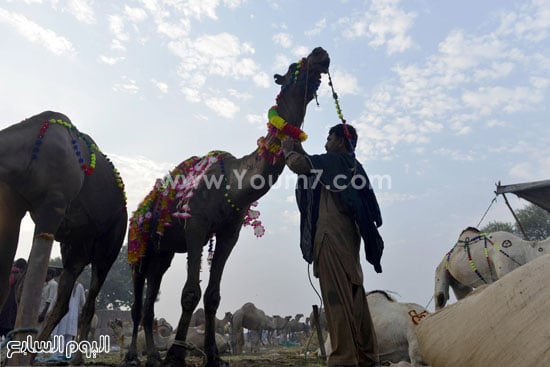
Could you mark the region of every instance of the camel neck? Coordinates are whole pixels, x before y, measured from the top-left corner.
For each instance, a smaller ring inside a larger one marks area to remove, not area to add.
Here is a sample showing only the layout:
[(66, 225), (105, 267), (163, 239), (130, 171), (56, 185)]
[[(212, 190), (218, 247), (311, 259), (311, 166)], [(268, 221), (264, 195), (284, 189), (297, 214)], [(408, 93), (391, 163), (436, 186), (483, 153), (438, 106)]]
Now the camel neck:
[(284, 168), (284, 161), (282, 158), (278, 159), (273, 163), (265, 159), (256, 151), (251, 153), (238, 159), (224, 161), (224, 169), (227, 182), (228, 194), (233, 202), (243, 208), (246, 207), (266, 194), (269, 190), (277, 181)]

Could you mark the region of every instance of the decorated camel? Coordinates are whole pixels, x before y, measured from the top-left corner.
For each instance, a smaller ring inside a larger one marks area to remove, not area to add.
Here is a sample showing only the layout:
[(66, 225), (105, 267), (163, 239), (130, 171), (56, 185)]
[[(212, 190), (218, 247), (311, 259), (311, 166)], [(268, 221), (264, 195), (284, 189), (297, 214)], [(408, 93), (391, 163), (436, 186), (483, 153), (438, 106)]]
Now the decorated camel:
[[(179, 164), (164, 181), (158, 180), (154, 188), (139, 206), (130, 221), (129, 242), (129, 262), (133, 264), (134, 298), (132, 313), (134, 324), (132, 343), (126, 356), (126, 363), (136, 362), (135, 338), (141, 318), (146, 335), (149, 366), (160, 364), (160, 356), (153, 343), (152, 334), (152, 323), (154, 316), (154, 305), (163, 275), (169, 267), (175, 253), (188, 253), (187, 278), (181, 296), (182, 313), (180, 318), (174, 343), (167, 353), (164, 365), (185, 366), (186, 335), (192, 314), (201, 299), (200, 276), (202, 249), (214, 236), (216, 241), (215, 250), (210, 251), (211, 261), (209, 281), (204, 295), (205, 325), (205, 353), (207, 357), (206, 367), (224, 366), (214, 342), (215, 317), (220, 301), (220, 282), (225, 264), (238, 239), (242, 226), (249, 224), (253, 226), (257, 235), (261, 235), (263, 230), (257, 217), (258, 212), (250, 209), (256, 201), (266, 194), (283, 170), (285, 164), (282, 157), (281, 140), (287, 136), (304, 140), (306, 136), (299, 128), (303, 122), (308, 104), (315, 96), (323, 73), (327, 73), (330, 61), (327, 52), (321, 48), (315, 48), (308, 57), (290, 65), (286, 75), (275, 75), (275, 82), (282, 86), (275, 105), (269, 111), (268, 136), (260, 138), (253, 152), (238, 159), (226, 152), (214, 151), (201, 158), (192, 157)], [(147, 292), (143, 301), (145, 281)]]
[[(127, 225), (126, 203), (123, 184), (119, 175), (113, 165), (89, 136), (80, 132), (65, 115), (55, 112), (46, 111), (0, 131), (0, 252), (0, 306), (7, 296), (9, 272), (17, 249), (21, 220), (28, 211), (35, 224), (34, 237), (15, 327), (14, 340), (24, 340), (37, 326), (40, 297), (54, 240), (60, 241), (63, 266), (59, 281), (57, 302), (42, 327), (38, 340), (44, 340), (68, 310), (69, 298), (76, 279), (87, 264), (92, 264), (92, 274), (88, 296), (79, 321), (78, 340), (85, 340), (95, 311), (95, 299), (107, 275), (121, 248)], [(14, 355), (15, 364), (30, 364), (31, 355)]]
[(475, 228), (469, 227), (462, 231), (456, 244), (443, 258), (436, 270), (434, 295), (436, 311), (443, 308), (449, 298), (449, 286), (453, 289), (455, 296), (459, 300), (465, 297), (475, 288), (492, 283), (513, 270), (542, 255), (550, 253), (550, 238), (540, 241), (525, 241), (511, 233), (502, 231), (490, 233), (482, 233)]

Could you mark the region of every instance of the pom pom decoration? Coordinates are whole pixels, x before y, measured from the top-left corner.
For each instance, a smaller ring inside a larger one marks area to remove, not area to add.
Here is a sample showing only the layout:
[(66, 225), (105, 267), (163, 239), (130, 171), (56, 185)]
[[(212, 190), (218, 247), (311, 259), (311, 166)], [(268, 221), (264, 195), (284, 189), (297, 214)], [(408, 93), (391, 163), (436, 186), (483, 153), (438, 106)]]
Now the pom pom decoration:
[[(243, 222), (243, 226), (249, 226), (253, 227), (255, 237), (262, 237), (265, 233), (265, 228), (262, 224), (260, 220), (257, 219), (260, 217), (260, 211), (249, 208), (244, 218)], [(258, 201), (251, 204), (251, 207), (255, 207), (258, 205)]]

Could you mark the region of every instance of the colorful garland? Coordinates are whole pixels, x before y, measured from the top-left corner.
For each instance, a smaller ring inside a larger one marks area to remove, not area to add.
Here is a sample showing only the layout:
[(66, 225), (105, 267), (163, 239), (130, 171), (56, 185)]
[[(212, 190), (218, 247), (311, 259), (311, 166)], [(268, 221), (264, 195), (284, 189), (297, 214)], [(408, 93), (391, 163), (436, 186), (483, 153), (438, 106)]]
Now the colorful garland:
[[(296, 63), (296, 67), (293, 73), (291, 82), (288, 83), (282, 86), (280, 92), (276, 98), (276, 105), (271, 107), (268, 111), (268, 121), (267, 125), (268, 129), (268, 136), (270, 135), (275, 137), (279, 140), (283, 140), (288, 136), (303, 142), (307, 139), (307, 134), (300, 129), (287, 123), (283, 118), (278, 115), (278, 103), (281, 96), (289, 86), (289, 85), (297, 82), (300, 72), (304, 72), (306, 67), (307, 62), (306, 58), (302, 58)], [(258, 146), (257, 152), (260, 157), (267, 160), (274, 165), (283, 154), (283, 150), (280, 144), (273, 142), (268, 142), (267, 137), (260, 137), (257, 142)], [(316, 88), (320, 87), (318, 83), (315, 87)]]
[(339, 102), (337, 93), (335, 91), (331, 77), (330, 72), (328, 72), (329, 83), (328, 83), (331, 88), (332, 94), (335, 104), (335, 106), (338, 118), (342, 121), (344, 132), (344, 134), (349, 143), (350, 149), (352, 153), (354, 152), (355, 148), (356, 141), (353, 141), (352, 136), (347, 127), (346, 120), (343, 116), (342, 110)]
[(330, 73), (328, 73), (329, 83), (328, 83), (331, 88), (332, 94), (335, 104), (335, 106), (338, 118), (341, 120), (343, 124), (346, 124), (346, 120), (344, 119), (342, 111), (339, 103), (338, 96), (334, 89), (333, 83), (331, 78)]
[[(45, 134), (51, 124), (57, 124), (63, 126), (72, 131), (76, 134), (77, 138), (70, 140), (81, 168), (86, 175), (90, 175), (95, 171), (97, 160), (96, 153), (103, 154), (103, 155), (112, 168), (116, 183), (118, 188), (122, 190), (125, 202), (127, 200), (123, 181), (118, 170), (114, 166), (107, 156), (105, 156), (99, 149), (96, 144), (91, 141), (87, 136), (83, 134), (71, 123), (58, 119), (57, 120), (52, 118), (52, 119), (44, 121), (38, 135), (31, 155), (31, 159), (34, 160), (38, 159), (38, 154), (42, 145)], [(85, 162), (79, 147), (77, 139), (82, 139), (86, 144), (90, 153), (90, 163), (88, 166)]]
[(283, 151), (282, 146), (274, 142), (268, 143), (268, 140), (262, 136), (257, 140), (258, 147), (257, 152), (260, 157), (269, 161), (270, 164), (274, 165), (277, 161), (283, 155)]
[[(193, 191), (198, 185), (200, 180), (196, 178), (203, 175), (206, 170), (218, 159), (212, 155), (201, 158), (194, 156), (183, 162), (161, 180), (157, 179), (154, 187), (141, 203), (133, 214), (130, 220), (128, 239), (128, 260), (130, 264), (136, 264), (141, 257), (145, 255), (149, 241), (154, 233), (160, 236), (164, 235), (165, 228), (172, 224), (172, 217), (186, 219), (191, 217), (188, 202), (193, 196)], [(174, 179), (178, 180), (183, 177), (183, 182), (174, 182)], [(173, 207), (177, 209), (172, 212)]]
[(256, 207), (258, 204), (257, 200), (256, 202), (252, 203), (249, 209), (246, 214), (243, 222), (243, 226), (252, 226), (254, 231), (254, 235), (257, 237), (262, 237), (265, 233), (265, 228), (259, 219), (260, 215), (259, 211), (251, 209), (252, 207)]
[[(283, 140), (287, 137), (300, 140), (302, 142), (307, 139), (307, 134), (299, 128), (296, 127), (286, 122), (283, 118), (279, 116), (277, 109), (277, 104), (268, 110), (268, 122), (267, 126), (268, 130), (268, 135), (273, 136), (280, 140)], [(260, 137), (257, 142), (258, 146), (257, 153), (263, 158), (269, 160), (272, 165), (283, 155), (283, 151), (281, 145), (274, 142), (270, 142), (264, 137)]]
[(303, 142), (307, 139), (307, 134), (300, 129), (294, 126), (289, 124), (282, 118), (278, 114), (277, 107), (276, 105), (271, 107), (268, 111), (268, 115), (269, 123), (273, 126), (284, 135), (292, 138), (297, 139)]

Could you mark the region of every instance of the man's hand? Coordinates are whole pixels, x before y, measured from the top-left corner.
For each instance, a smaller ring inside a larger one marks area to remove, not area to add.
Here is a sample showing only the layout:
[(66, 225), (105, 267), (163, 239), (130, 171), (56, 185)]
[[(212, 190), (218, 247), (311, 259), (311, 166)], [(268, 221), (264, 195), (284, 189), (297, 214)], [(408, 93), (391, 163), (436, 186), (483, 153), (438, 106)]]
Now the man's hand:
[(293, 152), (297, 141), (291, 138), (287, 137), (287, 138), (283, 140), (281, 145), (285, 153), (291, 152), (292, 150)]
[(307, 154), (304, 149), (303, 150), (302, 143), (297, 139), (293, 139), (289, 137), (288, 137), (284, 140), (283, 140), (281, 145), (283, 149), (285, 156), (289, 153), (292, 152), (296, 152), (303, 155)]

